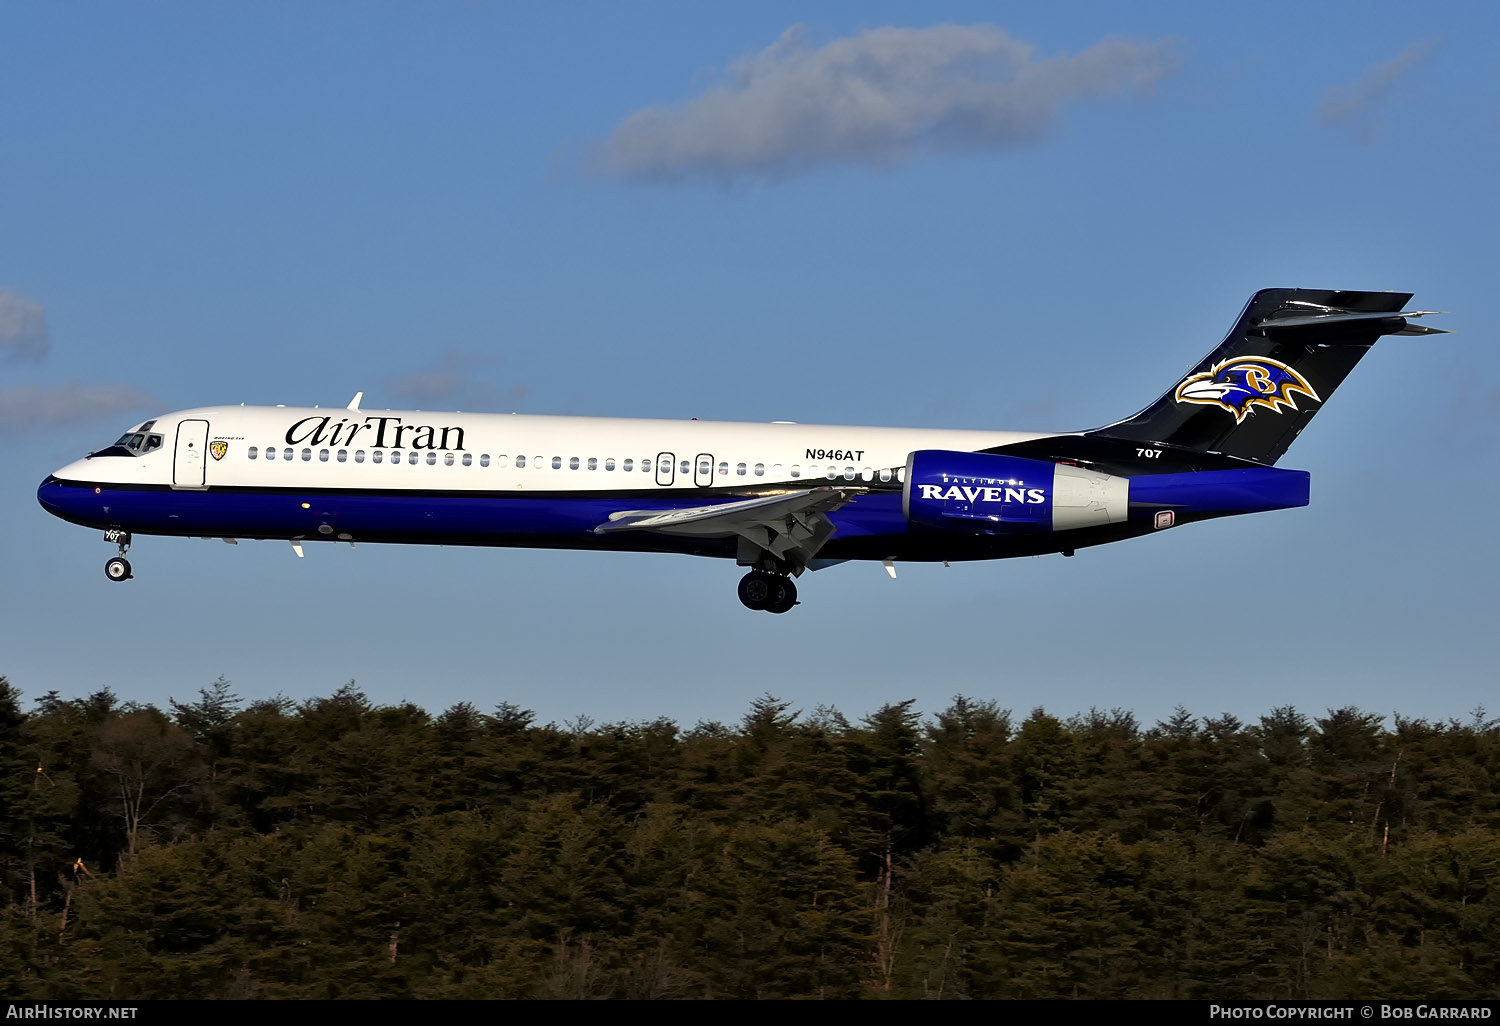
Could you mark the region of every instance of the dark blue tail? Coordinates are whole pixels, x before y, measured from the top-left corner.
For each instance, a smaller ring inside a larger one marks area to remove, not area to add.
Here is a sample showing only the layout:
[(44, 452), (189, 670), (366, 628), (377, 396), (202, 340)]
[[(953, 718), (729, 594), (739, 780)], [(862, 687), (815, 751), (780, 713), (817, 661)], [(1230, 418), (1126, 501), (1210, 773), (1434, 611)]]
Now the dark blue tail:
[(1268, 289), (1255, 293), (1222, 343), (1152, 405), (1128, 419), (1084, 433), (1088, 437), (1168, 446), (1191, 452), (1212, 453), (1274, 465), (1371, 346), (1383, 335), (1441, 333), (1408, 320), (1430, 311), (1400, 312), (1412, 294), (1298, 289)]

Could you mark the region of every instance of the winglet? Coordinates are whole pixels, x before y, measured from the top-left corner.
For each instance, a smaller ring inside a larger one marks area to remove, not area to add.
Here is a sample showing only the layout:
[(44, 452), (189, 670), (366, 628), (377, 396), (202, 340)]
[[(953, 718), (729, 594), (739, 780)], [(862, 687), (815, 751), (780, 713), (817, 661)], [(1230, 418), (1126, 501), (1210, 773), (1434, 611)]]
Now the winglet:
[(359, 407), (364, 393), (360, 391), (355, 394), (353, 398), (346, 407), (349, 411), (358, 413), (360, 411)]

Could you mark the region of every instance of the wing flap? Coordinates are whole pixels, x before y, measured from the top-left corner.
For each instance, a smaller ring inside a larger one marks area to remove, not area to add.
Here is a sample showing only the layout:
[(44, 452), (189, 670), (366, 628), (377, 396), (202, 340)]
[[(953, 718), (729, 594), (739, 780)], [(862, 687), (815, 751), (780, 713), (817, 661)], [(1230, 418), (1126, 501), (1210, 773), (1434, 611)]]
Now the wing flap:
[(596, 535), (628, 531), (652, 531), (666, 534), (714, 537), (741, 537), (779, 558), (805, 566), (837, 529), (827, 514), (845, 505), (865, 489), (820, 487), (732, 502), (672, 510), (621, 511), (611, 514), (609, 520), (595, 527)]

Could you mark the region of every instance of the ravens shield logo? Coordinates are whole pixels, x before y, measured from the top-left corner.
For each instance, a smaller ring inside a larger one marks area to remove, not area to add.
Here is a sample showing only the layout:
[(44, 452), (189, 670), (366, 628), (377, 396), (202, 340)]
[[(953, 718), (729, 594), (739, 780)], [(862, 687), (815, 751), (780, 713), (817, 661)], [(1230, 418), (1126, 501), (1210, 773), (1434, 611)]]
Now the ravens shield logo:
[(227, 442), (221, 441), (215, 441), (210, 443), (209, 449), (213, 457), (216, 461), (221, 460), (225, 456), (228, 447)]

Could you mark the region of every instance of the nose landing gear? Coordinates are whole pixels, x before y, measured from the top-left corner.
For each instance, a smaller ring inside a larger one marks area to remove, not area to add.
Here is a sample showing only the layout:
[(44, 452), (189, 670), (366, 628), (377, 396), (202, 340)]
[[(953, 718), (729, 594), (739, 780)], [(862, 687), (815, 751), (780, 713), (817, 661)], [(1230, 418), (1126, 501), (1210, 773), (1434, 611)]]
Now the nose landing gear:
[(797, 602), (797, 589), (790, 577), (760, 570), (753, 570), (742, 578), (738, 586), (738, 594), (741, 602), (749, 609), (766, 611), (779, 614), (789, 611)]
[(105, 565), (105, 575), (110, 581), (121, 582), (129, 579), (133, 576), (130, 563), (124, 557), (131, 544), (131, 535), (126, 531), (115, 529), (105, 532), (105, 540), (117, 543), (119, 548), (119, 555), (108, 560)]

